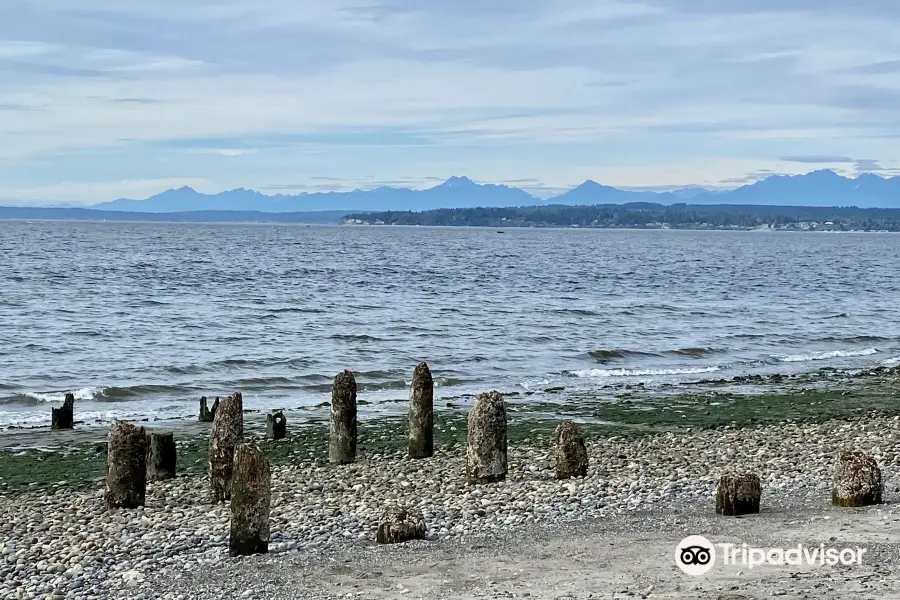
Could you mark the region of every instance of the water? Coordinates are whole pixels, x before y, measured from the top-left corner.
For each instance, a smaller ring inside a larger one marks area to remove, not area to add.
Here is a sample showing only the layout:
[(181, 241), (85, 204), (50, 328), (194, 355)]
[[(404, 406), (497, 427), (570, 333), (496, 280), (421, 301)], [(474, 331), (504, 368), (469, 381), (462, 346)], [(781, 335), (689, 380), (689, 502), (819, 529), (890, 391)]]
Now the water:
[[(75, 391), (77, 418), (98, 425), (113, 418), (196, 419), (197, 399), (242, 390), (247, 408), (309, 410), (329, 400), (330, 381), (341, 368), (357, 371), (363, 413), (399, 413), (405, 410), (408, 382), (416, 362), (427, 360), (436, 376), (438, 401), (465, 404), (467, 395), (491, 389), (520, 393), (518, 402), (564, 402), (572, 394), (612, 403), (625, 387), (642, 382), (646, 389), (738, 374), (810, 371), (826, 366), (852, 368), (900, 362), (900, 321), (897, 312), (900, 235), (860, 234), (582, 230), (459, 229), (244, 225), (0, 222), (0, 427), (48, 425), (51, 404), (61, 402), (66, 391)], [(542, 391), (564, 386), (562, 394)]]

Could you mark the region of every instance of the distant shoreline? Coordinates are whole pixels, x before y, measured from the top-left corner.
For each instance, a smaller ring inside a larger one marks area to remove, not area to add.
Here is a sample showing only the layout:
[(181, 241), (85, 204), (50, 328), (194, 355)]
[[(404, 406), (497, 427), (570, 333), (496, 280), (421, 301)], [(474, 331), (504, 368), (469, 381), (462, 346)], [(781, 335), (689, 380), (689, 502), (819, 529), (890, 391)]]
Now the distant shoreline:
[(483, 208), (441, 209), (417, 212), (411, 211), (356, 212), (345, 210), (275, 213), (252, 211), (197, 211), (149, 213), (79, 208), (0, 207), (0, 222), (89, 222), (181, 224), (312, 225), (360, 227), (411, 226), (438, 227), (471, 227), (503, 230), (522, 229), (583, 229), (802, 232), (845, 232), (878, 233), (900, 232), (900, 209), (863, 209), (851, 207), (814, 207), (711, 205), (705, 206), (680, 204), (671, 206), (637, 203), (620, 205), (565, 206), (532, 206), (508, 208)]
[(358, 212), (345, 215), (341, 220), (342, 224), (361, 225), (480, 226), (498, 228), (516, 228), (639, 229), (739, 230), (782, 231), (900, 231), (900, 209), (864, 209), (853, 207), (816, 207), (745, 205), (707, 205), (632, 203), (573, 206), (565, 205), (528, 206), (500, 208), (496, 207), (441, 209), (417, 212), (409, 211)]

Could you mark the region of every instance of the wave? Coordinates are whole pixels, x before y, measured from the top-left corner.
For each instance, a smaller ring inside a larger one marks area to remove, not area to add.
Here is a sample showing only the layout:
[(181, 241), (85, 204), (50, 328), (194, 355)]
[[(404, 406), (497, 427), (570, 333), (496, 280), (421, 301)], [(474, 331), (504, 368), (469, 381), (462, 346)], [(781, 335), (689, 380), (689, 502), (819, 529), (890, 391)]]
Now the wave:
[(591, 310), (585, 309), (554, 309), (548, 312), (556, 314), (572, 315), (581, 316), (599, 316), (600, 313)]
[(597, 369), (565, 371), (564, 374), (580, 378), (634, 377), (649, 376), (675, 375), (688, 374), (700, 374), (718, 371), (722, 368), (718, 366), (710, 366), (708, 367), (684, 368), (652, 369)]
[(533, 388), (540, 388), (550, 384), (552, 380), (548, 378), (544, 378), (540, 379), (523, 381), (520, 384), (521, 387), (527, 390), (531, 390)]
[(632, 357), (649, 357), (660, 356), (657, 354), (647, 352), (624, 349), (601, 349), (588, 352), (589, 356), (601, 362), (607, 362), (618, 359), (622, 359)]
[(263, 309), (267, 312), (275, 314), (288, 313), (323, 313), (328, 312), (324, 309), (315, 308), (293, 307), (277, 307), (275, 308), (271, 308)]
[(677, 356), (683, 356), (697, 358), (723, 352), (723, 350), (710, 347), (688, 347), (676, 350), (668, 351), (665, 354)]
[(372, 342), (385, 341), (380, 338), (372, 336), (366, 335), (344, 334), (336, 334), (329, 337), (329, 339), (344, 341), (357, 342)]
[(855, 336), (842, 337), (832, 336), (828, 336), (819, 338), (813, 341), (822, 342), (853, 343), (874, 343), (887, 341), (891, 341), (892, 338), (884, 337), (876, 335), (859, 335)]
[(292, 387), (296, 382), (291, 378), (280, 376), (272, 376), (268, 377), (254, 377), (239, 379), (232, 386), (240, 389), (245, 388), (249, 389), (270, 387)]
[(859, 357), (872, 355), (879, 352), (878, 348), (871, 347), (869, 348), (854, 350), (840, 350), (817, 352), (809, 354), (781, 355), (773, 357), (779, 361), (791, 363), (796, 362), (803, 362), (825, 360), (834, 358), (851, 357)]
[(190, 375), (217, 371), (224, 367), (230, 369), (243, 367), (250, 368), (265, 368), (285, 366), (293, 368), (301, 368), (309, 365), (311, 360), (304, 358), (276, 358), (254, 359), (227, 358), (229, 359), (216, 360), (201, 364), (194, 363), (183, 365), (165, 365), (158, 367), (153, 367), (145, 370), (156, 370), (157, 368), (170, 373), (186, 375)]
[(393, 381), (375, 382), (360, 384), (359, 389), (361, 392), (406, 389), (411, 383), (403, 380), (391, 380)]
[(687, 347), (674, 350), (669, 350), (658, 353), (625, 349), (604, 349), (591, 351), (587, 354), (593, 358), (602, 363), (610, 362), (618, 359), (669, 356), (699, 358), (706, 356), (723, 352), (723, 350), (710, 347)]
[[(151, 394), (172, 393), (183, 393), (186, 389), (180, 386), (158, 385), (139, 385), (130, 387), (101, 387), (97, 386), (80, 388), (72, 391), (76, 401), (94, 401), (99, 402), (108, 401), (113, 402), (119, 400)], [(28, 392), (10, 395), (0, 398), (0, 404), (17, 404), (36, 405), (44, 403), (63, 403), (67, 391), (55, 391), (53, 392)]]
[[(61, 403), (64, 401), (66, 392), (27, 392), (6, 396), (0, 399), (0, 404), (19, 404), (36, 405), (44, 403)], [(86, 387), (72, 391), (76, 401), (93, 400), (99, 395), (103, 393), (104, 388), (98, 387)]]

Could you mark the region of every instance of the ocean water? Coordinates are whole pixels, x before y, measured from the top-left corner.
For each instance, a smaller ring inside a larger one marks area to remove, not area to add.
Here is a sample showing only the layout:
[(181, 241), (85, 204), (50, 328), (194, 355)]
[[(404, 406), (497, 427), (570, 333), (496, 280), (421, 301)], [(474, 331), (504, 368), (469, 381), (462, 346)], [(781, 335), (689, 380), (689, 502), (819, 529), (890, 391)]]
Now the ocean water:
[(516, 403), (565, 402), (570, 394), (599, 403), (616, 402), (623, 389), (679, 386), (705, 378), (813, 371), (825, 366), (848, 369), (900, 363), (899, 279), (900, 235), (865, 234), (658, 231), (426, 228), (34, 222), (0, 222), (0, 428), (49, 426), (50, 407), (61, 402), (66, 391), (75, 392), (77, 419), (99, 427), (113, 418), (196, 419), (198, 399), (242, 390), (247, 409), (284, 408), (302, 415), (326, 410), (332, 377), (345, 367), (356, 371), (362, 414), (399, 414), (405, 410), (411, 373), (418, 361), (427, 360), (436, 378), (438, 402), (464, 406), (472, 394), (493, 389), (518, 393)]

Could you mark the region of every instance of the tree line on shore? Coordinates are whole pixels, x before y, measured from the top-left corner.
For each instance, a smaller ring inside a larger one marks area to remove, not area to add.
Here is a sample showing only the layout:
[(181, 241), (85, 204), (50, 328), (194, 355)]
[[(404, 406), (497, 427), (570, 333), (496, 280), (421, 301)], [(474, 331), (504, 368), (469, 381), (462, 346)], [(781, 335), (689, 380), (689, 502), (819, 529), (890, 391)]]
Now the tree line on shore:
[(567, 206), (561, 205), (443, 209), (418, 212), (408, 211), (391, 211), (347, 214), (341, 222), (346, 224), (511, 227), (647, 228), (716, 229), (749, 229), (764, 228), (794, 230), (879, 231), (900, 231), (900, 209), (841, 207), (799, 207), (783, 206), (697, 205), (677, 204), (669, 206), (649, 203), (633, 203), (618, 205)]

